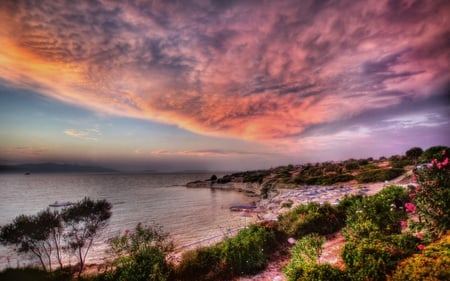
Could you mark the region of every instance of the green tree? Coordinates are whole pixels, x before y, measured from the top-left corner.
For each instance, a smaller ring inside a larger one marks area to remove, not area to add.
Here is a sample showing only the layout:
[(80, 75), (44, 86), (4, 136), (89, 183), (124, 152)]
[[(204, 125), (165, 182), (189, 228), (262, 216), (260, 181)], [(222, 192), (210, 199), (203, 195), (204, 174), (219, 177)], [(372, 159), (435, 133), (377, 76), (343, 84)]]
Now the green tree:
[(57, 259), (61, 267), (62, 267), (59, 245), (57, 242), (61, 232), (61, 222), (57, 212), (53, 212), (47, 209), (35, 215), (29, 216), (25, 215), (21, 215), (15, 218), (13, 222), (0, 228), (0, 241), (5, 245), (10, 244), (15, 246), (19, 253), (26, 253), (31, 252), (38, 258), (42, 266), (45, 271), (52, 269), (52, 260), (53, 252), (56, 248), (56, 253)]
[(425, 150), (421, 156), (421, 160), (425, 162), (430, 162), (434, 159), (442, 160), (440, 159), (442, 156), (442, 151), (446, 150), (446, 151), (450, 152), (450, 148), (446, 146), (434, 146)]
[(407, 150), (405, 154), (407, 158), (412, 159), (416, 161), (423, 153), (423, 152), (422, 148), (418, 147), (414, 147), (408, 150)]
[(79, 261), (79, 268), (78, 272), (80, 275), (84, 267), (84, 266), (87, 255), (92, 245), (94, 240), (106, 226), (108, 221), (111, 216), (111, 211), (112, 205), (105, 200), (100, 200), (94, 201), (88, 198), (84, 198), (83, 200), (63, 210), (61, 215), (65, 228), (64, 237), (70, 249), (75, 252)]

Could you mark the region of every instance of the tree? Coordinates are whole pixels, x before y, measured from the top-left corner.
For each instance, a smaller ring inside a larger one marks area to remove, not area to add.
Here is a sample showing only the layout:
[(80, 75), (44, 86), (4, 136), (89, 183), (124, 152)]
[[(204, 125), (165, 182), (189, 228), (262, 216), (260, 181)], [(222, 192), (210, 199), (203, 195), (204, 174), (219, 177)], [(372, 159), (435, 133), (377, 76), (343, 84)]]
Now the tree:
[(418, 147), (413, 147), (405, 152), (405, 154), (407, 158), (415, 160), (415, 161), (417, 165), (417, 161), (419, 158), (423, 153), (423, 152), (422, 148)]
[(447, 150), (449, 150), (450, 148), (445, 146), (434, 146), (425, 150), (421, 156), (421, 160), (425, 162), (430, 162), (434, 159), (437, 158), (441, 158), (442, 152), (442, 151)]
[(62, 268), (62, 265), (59, 246), (55, 241), (61, 233), (61, 222), (57, 212), (53, 212), (48, 209), (33, 216), (21, 215), (15, 218), (13, 222), (2, 227), (0, 231), (0, 240), (4, 245), (11, 244), (16, 246), (19, 253), (25, 253), (32, 252), (39, 260), (42, 266), (45, 271), (52, 269), (52, 254), (54, 249), (56, 249), (57, 260)]
[(92, 245), (94, 240), (106, 226), (108, 221), (111, 216), (111, 211), (112, 205), (105, 200), (94, 201), (88, 198), (84, 198), (83, 200), (63, 210), (61, 215), (65, 228), (64, 237), (67, 242), (70, 249), (76, 253), (80, 265), (78, 273), (81, 274), (84, 266), (87, 255)]

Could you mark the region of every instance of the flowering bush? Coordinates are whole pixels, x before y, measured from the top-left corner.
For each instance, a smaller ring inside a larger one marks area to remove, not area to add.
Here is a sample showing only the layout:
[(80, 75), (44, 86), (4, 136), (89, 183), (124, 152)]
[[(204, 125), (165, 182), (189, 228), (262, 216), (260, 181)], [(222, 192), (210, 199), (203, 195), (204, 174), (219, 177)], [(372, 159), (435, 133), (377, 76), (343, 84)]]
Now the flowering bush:
[(417, 179), (417, 187), (411, 192), (410, 197), (413, 201), (413, 204), (406, 206), (405, 204), (406, 209), (418, 215), (418, 221), (411, 224), (418, 230), (422, 230), (429, 233), (435, 238), (441, 236), (446, 230), (450, 229), (450, 170), (448, 149), (444, 149), (440, 155), (434, 159), (428, 167), (418, 170), (415, 178)]
[(413, 281), (426, 280), (450, 280), (450, 233), (447, 233), (441, 240), (425, 247), (419, 244), (421, 252), (401, 262), (393, 274), (389, 279), (391, 281), (398, 281), (409, 280)]

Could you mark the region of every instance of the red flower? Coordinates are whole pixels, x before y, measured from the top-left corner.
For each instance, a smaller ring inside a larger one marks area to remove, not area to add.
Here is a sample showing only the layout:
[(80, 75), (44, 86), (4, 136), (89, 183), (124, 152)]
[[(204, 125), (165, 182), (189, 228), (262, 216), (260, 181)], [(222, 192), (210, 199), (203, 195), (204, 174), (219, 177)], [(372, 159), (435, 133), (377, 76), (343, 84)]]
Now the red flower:
[(130, 232), (130, 230), (128, 229), (127, 230), (126, 228), (125, 233), (127, 236)]
[(406, 227), (407, 226), (407, 222), (405, 221), (401, 221), (400, 223), (401, 227)]
[(416, 247), (421, 251), (424, 249), (424, 245), (420, 244)]
[(410, 203), (406, 203), (405, 205), (406, 211), (411, 212), (412, 212), (412, 213), (416, 211), (416, 206), (414, 204)]

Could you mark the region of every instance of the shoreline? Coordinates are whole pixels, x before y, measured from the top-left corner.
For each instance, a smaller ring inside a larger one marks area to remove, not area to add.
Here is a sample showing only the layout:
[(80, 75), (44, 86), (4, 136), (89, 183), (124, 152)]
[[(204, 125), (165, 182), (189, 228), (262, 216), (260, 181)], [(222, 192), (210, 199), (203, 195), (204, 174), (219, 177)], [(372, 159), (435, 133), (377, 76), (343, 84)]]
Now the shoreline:
[[(321, 204), (327, 202), (333, 205), (337, 204), (340, 199), (347, 195), (352, 195), (359, 194), (369, 196), (377, 193), (387, 186), (393, 185), (408, 186), (409, 184), (401, 183), (405, 176), (404, 175), (389, 182), (382, 182), (370, 183), (362, 185), (350, 182), (336, 185), (324, 186), (300, 186), (296, 188), (290, 188), (278, 189), (269, 193), (269, 199), (255, 198), (255, 202), (257, 207), (255, 210), (241, 212), (241, 217), (246, 217), (249, 223), (244, 226), (240, 226), (229, 229), (213, 236), (203, 237), (200, 239), (184, 245), (178, 245), (172, 252), (168, 254), (167, 259), (176, 264), (180, 262), (183, 254), (188, 251), (203, 247), (211, 246), (222, 241), (227, 237), (233, 237), (242, 229), (248, 225), (268, 221), (276, 221), (279, 215), (286, 213), (300, 205), (315, 202)], [(83, 273), (88, 275), (103, 272), (108, 266), (109, 257), (105, 257), (102, 262), (86, 264), (86, 271)], [(242, 192), (242, 190), (229, 188), (225, 189), (236, 192)]]

